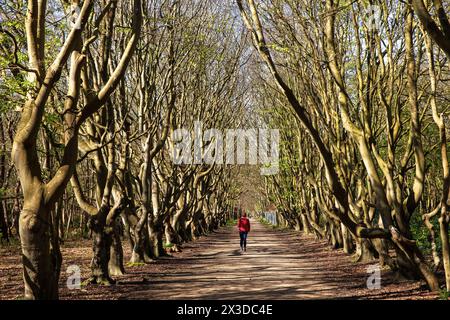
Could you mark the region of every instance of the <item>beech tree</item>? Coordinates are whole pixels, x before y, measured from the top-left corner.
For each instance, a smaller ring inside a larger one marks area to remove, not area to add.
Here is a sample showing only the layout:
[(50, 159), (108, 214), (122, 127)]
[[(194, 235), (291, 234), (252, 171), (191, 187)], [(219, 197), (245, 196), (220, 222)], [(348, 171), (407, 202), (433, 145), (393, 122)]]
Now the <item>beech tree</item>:
[[(29, 80), (34, 85), (23, 107), (12, 150), (12, 158), (17, 170), (24, 196), (24, 201), (19, 222), (19, 227), (23, 256), (25, 291), (25, 298), (44, 299), (58, 298), (57, 288), (61, 263), (61, 256), (56, 235), (52, 234), (52, 224), (56, 223), (52, 214), (55, 204), (62, 195), (72, 175), (77, 161), (79, 128), (87, 119), (104, 105), (124, 74), (138, 41), (141, 27), (141, 2), (137, 0), (133, 2), (131, 37), (119, 63), (106, 83), (97, 90), (89, 86), (84, 70), (86, 61), (85, 46), (92, 43), (95, 39), (83, 39), (83, 32), (93, 12), (94, 3), (90, 1), (76, 2), (72, 3), (80, 8), (78, 17), (73, 10), (73, 24), (62, 47), (50, 65), (46, 66), (46, 50), (45, 21), (47, 5), (46, 1), (29, 0), (27, 9), (26, 32)], [(51, 92), (61, 77), (64, 68), (69, 62), (70, 58), (69, 75), (63, 78), (67, 81), (67, 94), (62, 112), (64, 120), (64, 152), (60, 167), (52, 178), (47, 181), (42, 180), (41, 169), (37, 154), (36, 145), (37, 137)], [(87, 96), (84, 102), (79, 101), (83, 85)], [(105, 15), (103, 11), (97, 18), (101, 21)]]

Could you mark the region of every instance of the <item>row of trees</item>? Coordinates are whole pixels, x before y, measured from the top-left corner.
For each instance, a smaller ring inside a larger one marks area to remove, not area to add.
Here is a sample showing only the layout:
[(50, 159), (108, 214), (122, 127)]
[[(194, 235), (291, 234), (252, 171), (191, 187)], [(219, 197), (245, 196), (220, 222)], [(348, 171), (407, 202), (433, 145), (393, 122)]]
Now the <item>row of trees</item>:
[(355, 253), (357, 261), (379, 260), (407, 278), (424, 279), (431, 290), (438, 291), (441, 285), (437, 275), (443, 268), (446, 288), (450, 291), (449, 200), (448, 128), (448, 68), (449, 24), (446, 12), (448, 8), (440, 1), (349, 1), (329, 0), (316, 2), (283, 0), (259, 1), (237, 1), (244, 23), (250, 32), (257, 55), (254, 59), (265, 63), (254, 73), (254, 98), (262, 108), (262, 114), (273, 128), (281, 128), (282, 136), (280, 175), (265, 178), (266, 195), (277, 205), (279, 213), (290, 227), (327, 239), (335, 248), (342, 247), (346, 253)]
[[(93, 243), (90, 284), (109, 284), (114, 282), (112, 277), (124, 273), (121, 228), (132, 247), (131, 263), (146, 263), (166, 254), (166, 246), (179, 251), (182, 244), (209, 232), (227, 221), (227, 208), (237, 193), (230, 187), (235, 173), (230, 166), (194, 164), (173, 165), (173, 155), (178, 138), (171, 134), (177, 127), (193, 131), (195, 121), (202, 121), (205, 127), (226, 128), (238, 127), (246, 112), (243, 102), (245, 95), (241, 72), (243, 39), (231, 11), (212, 1), (162, 1), (158, 0), (108, 1), (61, 1), (30, 0), (26, 2), (8, 1), (1, 8), (1, 104), (0, 202), (1, 230), (3, 238), (20, 235), (24, 270), (25, 297), (35, 299), (54, 299), (58, 297), (58, 284), (62, 259), (60, 245), (64, 238), (72, 235), (90, 233)], [(215, 141), (205, 141), (201, 148), (204, 153)], [(17, 171), (8, 170), (13, 163)]]
[[(57, 298), (62, 255), (59, 247), (66, 236), (89, 233), (93, 242), (90, 284), (107, 284), (124, 272), (121, 227), (132, 247), (131, 263), (148, 262), (166, 254), (165, 244), (178, 251), (183, 243), (210, 231), (227, 221), (230, 206), (238, 194), (237, 173), (231, 166), (196, 164), (173, 165), (173, 157), (179, 140), (173, 133), (178, 127), (194, 133), (197, 120), (210, 129), (268, 127), (281, 130), (280, 174), (264, 178), (266, 195), (290, 226), (329, 240), (334, 247), (342, 247), (361, 261), (377, 259), (408, 278), (423, 278), (431, 290), (439, 290), (438, 270), (444, 270), (446, 286), (450, 291), (449, 206), (450, 179), (446, 133), (450, 27), (443, 1), (358, 1), (330, 0), (312, 3), (304, 0), (239, 0), (226, 4), (213, 1), (142, 0), (62, 1), (30, 0), (26, 1), (1, 1), (0, 20), (0, 226), (3, 240), (20, 235), (26, 298)], [(193, 149), (204, 153), (217, 153), (218, 141), (211, 137)], [(249, 32), (255, 55), (249, 55), (241, 22)], [(252, 105), (260, 108), (259, 118), (251, 117)]]

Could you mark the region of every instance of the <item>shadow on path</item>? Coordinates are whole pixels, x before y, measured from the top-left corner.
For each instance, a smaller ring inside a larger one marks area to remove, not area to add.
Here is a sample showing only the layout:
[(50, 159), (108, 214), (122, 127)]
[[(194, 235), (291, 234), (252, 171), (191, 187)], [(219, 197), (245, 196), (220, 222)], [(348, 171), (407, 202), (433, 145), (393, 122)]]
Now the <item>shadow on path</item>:
[(352, 274), (350, 282), (348, 268), (351, 263), (349, 257), (327, 248), (324, 243), (301, 237), (296, 232), (273, 230), (252, 219), (252, 229), (249, 234), (246, 252), (240, 252), (238, 234), (234, 227), (224, 228), (185, 247), (184, 252), (172, 260), (171, 264), (179, 265), (178, 271), (170, 274), (150, 274), (148, 284), (127, 288), (121, 288), (122, 293), (119, 299), (326, 299), (349, 296), (354, 297), (359, 295), (364, 298), (370, 297), (370, 293), (358, 294), (354, 290), (365, 290), (367, 273)]

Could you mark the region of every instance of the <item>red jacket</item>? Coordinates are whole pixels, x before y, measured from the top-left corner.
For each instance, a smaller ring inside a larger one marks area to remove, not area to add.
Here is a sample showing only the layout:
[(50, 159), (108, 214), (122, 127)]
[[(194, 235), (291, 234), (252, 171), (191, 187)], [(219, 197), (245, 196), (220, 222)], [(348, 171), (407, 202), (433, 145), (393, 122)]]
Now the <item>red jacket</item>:
[(249, 219), (245, 217), (241, 217), (238, 221), (238, 226), (239, 232), (249, 232), (250, 230), (250, 223)]

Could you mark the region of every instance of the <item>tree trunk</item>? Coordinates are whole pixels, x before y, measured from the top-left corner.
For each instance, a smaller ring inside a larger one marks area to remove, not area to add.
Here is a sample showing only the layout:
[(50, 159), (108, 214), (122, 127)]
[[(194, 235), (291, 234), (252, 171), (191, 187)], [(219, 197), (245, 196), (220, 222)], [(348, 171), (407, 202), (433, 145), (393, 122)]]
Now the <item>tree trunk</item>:
[(9, 242), (9, 230), (6, 217), (6, 211), (4, 210), (3, 201), (0, 201), (0, 228), (2, 235), (2, 240), (4, 240), (7, 242)]
[(306, 213), (302, 213), (301, 216), (302, 221), (303, 229), (304, 234), (308, 235), (311, 234), (311, 231), (309, 223), (307, 218)]
[(96, 217), (92, 217), (90, 223), (90, 228), (92, 232), (93, 238), (93, 257), (91, 263), (91, 277), (88, 283), (95, 284), (111, 285), (115, 282), (110, 276), (109, 271), (110, 249), (113, 241), (112, 236), (112, 232), (107, 232), (105, 229), (105, 222), (101, 221)]
[(191, 233), (190, 237), (192, 240), (196, 240), (200, 237), (202, 232), (201, 231), (201, 227), (198, 221), (199, 220), (193, 220), (190, 225), (190, 229)]
[(165, 228), (165, 233), (166, 243), (168, 244), (172, 244), (172, 247), (169, 249), (173, 252), (181, 252), (180, 247), (179, 249), (180, 241), (179, 237), (176, 233), (169, 221), (168, 219), (164, 224)]
[(338, 229), (333, 221), (330, 221), (330, 230), (331, 242), (333, 249), (337, 249), (342, 247), (342, 237)]
[(184, 218), (178, 222), (178, 227), (176, 228), (175, 229), (181, 238), (183, 242), (188, 242), (192, 240), (190, 237), (191, 233), (188, 225)]
[(174, 216), (172, 220), (172, 224), (173, 228), (179, 237), (181, 241), (179, 242), (188, 242), (189, 238), (188, 233), (186, 229), (186, 215), (184, 211), (186, 209), (182, 208), (183, 212), (178, 213)]
[(358, 238), (357, 237), (356, 246), (356, 257), (355, 262), (359, 262), (364, 263), (373, 261), (376, 257), (376, 254), (372, 246), (372, 245), (368, 239)]
[[(41, 201), (36, 201), (36, 203), (25, 203), (19, 219), (19, 231), (22, 249), (23, 274), (25, 290), (25, 299), (40, 300), (58, 299), (58, 287), (59, 269), (57, 261), (59, 259), (54, 259), (56, 252), (59, 248), (50, 249), (50, 235), (49, 222), (50, 210), (43, 207)], [(38, 208), (36, 211), (30, 208)]]
[(345, 253), (349, 254), (353, 253), (353, 243), (348, 231), (346, 227), (341, 222), (340, 227), (341, 225), (341, 230), (343, 242), (343, 249)]
[(208, 230), (208, 224), (206, 218), (204, 214), (203, 213), (199, 222), (199, 223), (201, 230), (201, 234), (199, 235), (206, 235)]
[(132, 263), (148, 263), (152, 261), (150, 243), (148, 229), (146, 229), (147, 225), (147, 220), (145, 219), (144, 223), (139, 223), (135, 226), (133, 234), (133, 242), (134, 244), (132, 249), (132, 253), (130, 261)]
[(120, 220), (116, 218), (113, 228), (114, 230), (112, 236), (112, 243), (110, 251), (110, 258), (108, 268), (109, 266), (109, 274), (113, 276), (117, 276), (124, 275), (125, 271), (123, 263), (123, 250), (121, 240), (121, 227)]
[(410, 244), (406, 245), (397, 241), (394, 241), (396, 253), (396, 260), (398, 267), (398, 271), (401, 275), (407, 279), (424, 279), (427, 283), (430, 290), (435, 292), (439, 291), (439, 282), (436, 276), (429, 268), (425, 260), (420, 251), (415, 243)]
[(300, 217), (296, 216), (294, 219), (295, 223), (294, 228), (294, 230), (298, 232), (302, 230), (303, 229), (302, 226), (302, 222), (300, 221)]
[[(445, 273), (446, 288), (450, 293), (450, 254), (448, 228), (449, 223), (447, 217), (446, 213), (445, 213), (439, 218), (440, 232), (442, 243), (442, 252), (443, 262)], [(440, 210), (446, 210), (445, 206)]]
[(163, 245), (163, 233), (161, 225), (158, 223), (154, 223), (153, 221), (149, 221), (148, 224), (149, 235), (150, 243), (150, 254), (151, 258), (156, 259), (162, 256), (166, 255)]

